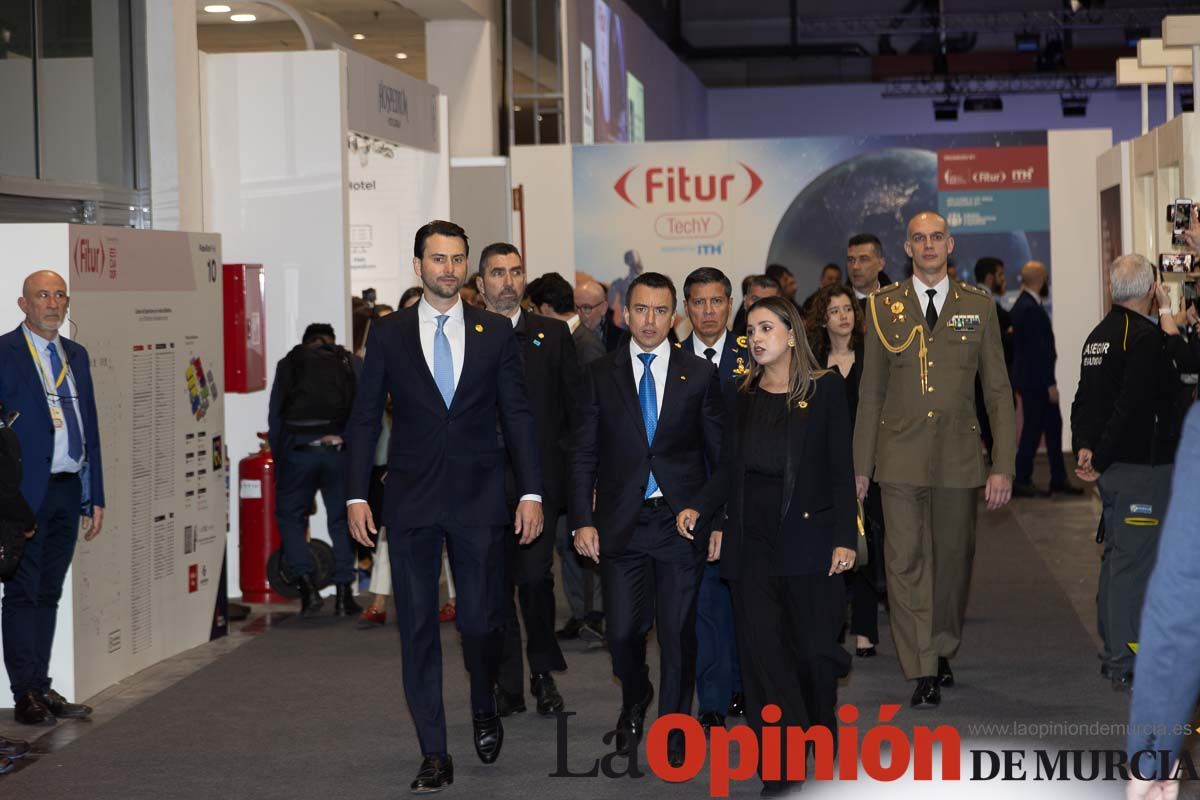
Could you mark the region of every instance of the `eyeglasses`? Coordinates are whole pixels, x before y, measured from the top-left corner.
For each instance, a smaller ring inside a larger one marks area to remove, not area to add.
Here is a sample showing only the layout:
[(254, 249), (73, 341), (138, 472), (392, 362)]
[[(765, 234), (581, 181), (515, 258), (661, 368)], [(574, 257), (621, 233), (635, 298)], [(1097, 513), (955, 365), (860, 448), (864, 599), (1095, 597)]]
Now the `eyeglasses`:
[(576, 310), (585, 314), (589, 314), (601, 307), (605, 303), (599, 303), (597, 304), (577, 304)]

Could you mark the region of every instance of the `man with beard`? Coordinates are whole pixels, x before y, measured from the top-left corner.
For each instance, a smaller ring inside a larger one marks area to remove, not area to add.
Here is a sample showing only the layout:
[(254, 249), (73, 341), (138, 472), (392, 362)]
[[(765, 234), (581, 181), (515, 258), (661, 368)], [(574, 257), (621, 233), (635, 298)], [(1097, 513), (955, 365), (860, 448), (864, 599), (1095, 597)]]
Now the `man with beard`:
[[(542, 533), (542, 484), (535, 425), (524, 384), (519, 344), (509, 320), (462, 303), (459, 293), (467, 275), (468, 245), (466, 232), (455, 223), (438, 220), (421, 227), (415, 237), (413, 267), (425, 290), (421, 302), (376, 321), (370, 332), (351, 419), (343, 433), (348, 446), (347, 517), (352, 536), (363, 546), (373, 547), (369, 534), (378, 532), (366, 498), (387, 395), (391, 395), (394, 422), (389, 447), (384, 510), (402, 650), (405, 693), (424, 759), (411, 788), (416, 794), (437, 791), (453, 782), (453, 764), (448, 751), (442, 692), (442, 664), (437, 590), (443, 546), (447, 540), (457, 591), (457, 623), (468, 673), (475, 749), (482, 763), (493, 764), (500, 752), (504, 737), (494, 693), (504, 631), (503, 577), (504, 535), (516, 536), (526, 546)], [(498, 421), (518, 488), (516, 512), (511, 514), (505, 491), (506, 455), (496, 429)]]

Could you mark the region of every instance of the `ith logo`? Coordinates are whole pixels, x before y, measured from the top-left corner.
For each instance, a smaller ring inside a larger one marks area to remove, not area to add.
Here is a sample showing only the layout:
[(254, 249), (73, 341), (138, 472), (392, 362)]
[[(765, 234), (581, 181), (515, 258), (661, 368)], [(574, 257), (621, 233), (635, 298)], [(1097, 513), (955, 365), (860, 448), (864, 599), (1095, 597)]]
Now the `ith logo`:
[[(642, 206), (658, 203), (688, 203), (729, 202), (735, 191), (741, 193), (734, 185), (743, 183), (735, 172), (720, 175), (690, 174), (684, 166), (655, 167), (645, 169), (643, 179), (644, 192), (640, 197)], [(630, 178), (639, 168), (635, 165), (621, 175), (614, 185), (614, 189), (620, 198), (636, 209), (639, 205), (630, 194)], [(743, 162), (738, 162), (748, 179), (748, 186), (738, 205), (746, 204), (761, 188), (764, 182), (757, 173)]]

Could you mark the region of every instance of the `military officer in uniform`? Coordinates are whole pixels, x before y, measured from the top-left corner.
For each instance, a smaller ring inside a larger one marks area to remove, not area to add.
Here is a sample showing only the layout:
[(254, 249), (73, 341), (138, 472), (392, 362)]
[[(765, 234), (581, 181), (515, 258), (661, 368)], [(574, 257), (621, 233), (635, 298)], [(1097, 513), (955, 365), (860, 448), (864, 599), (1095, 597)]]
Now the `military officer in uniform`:
[[(995, 304), (985, 292), (949, 278), (946, 264), (955, 244), (944, 218), (932, 211), (916, 215), (908, 225), (905, 251), (913, 259), (914, 271), (911, 279), (874, 291), (866, 303), (867, 326), (858, 418), (880, 422), (855, 426), (854, 457), (858, 495), (865, 497), (871, 477), (880, 484), (887, 534), (884, 553), (893, 636), (905, 678), (918, 681), (910, 704), (916, 708), (939, 706), (942, 688), (954, 685), (949, 661), (959, 648), (973, 560), (978, 488), (983, 485), (988, 509), (998, 509), (1010, 500), (1015, 457), (1015, 423)], [(984, 460), (975, 408), (974, 383), (978, 373), (995, 440), (990, 468)]]

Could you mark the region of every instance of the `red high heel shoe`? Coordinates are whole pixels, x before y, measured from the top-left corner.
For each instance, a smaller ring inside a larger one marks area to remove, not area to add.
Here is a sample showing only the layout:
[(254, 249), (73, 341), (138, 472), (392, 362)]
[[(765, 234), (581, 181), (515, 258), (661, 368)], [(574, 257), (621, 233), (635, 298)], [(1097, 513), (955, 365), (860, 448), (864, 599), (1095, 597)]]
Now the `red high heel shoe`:
[(359, 618), (357, 627), (360, 629), (368, 629), (380, 627), (386, 624), (387, 613), (385, 609), (376, 610), (368, 606), (362, 613)]
[(448, 602), (440, 609), (438, 617), (440, 623), (451, 622), (456, 621), (456, 605)]

